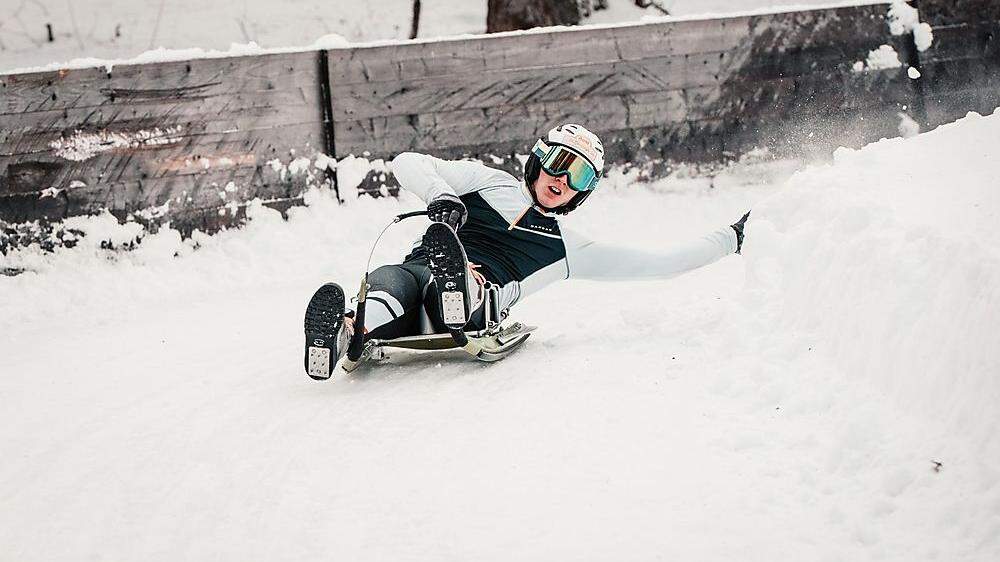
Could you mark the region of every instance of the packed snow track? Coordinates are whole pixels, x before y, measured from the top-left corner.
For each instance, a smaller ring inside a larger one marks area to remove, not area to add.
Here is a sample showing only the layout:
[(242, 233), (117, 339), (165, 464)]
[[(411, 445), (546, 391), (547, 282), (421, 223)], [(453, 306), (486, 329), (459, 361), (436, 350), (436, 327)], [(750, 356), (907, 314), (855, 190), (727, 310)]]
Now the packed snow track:
[[(355, 291), (371, 241), (394, 214), (419, 207), (413, 198), (336, 202), (318, 191), (286, 221), (262, 208), (245, 228), (184, 242), (170, 229), (149, 237), (133, 252), (111, 253), (95, 246), (118, 231), (106, 217), (79, 221), (91, 234), (76, 248), (49, 255), (25, 250), (2, 257), (4, 266), (28, 269), (17, 277), (0, 277), (0, 370), (0, 559), (13, 561), (106, 560), (870, 560), (999, 560), (1000, 545), (1000, 246), (998, 240), (1000, 116), (970, 118), (911, 139), (883, 141), (774, 182), (757, 182), (737, 169), (719, 178), (631, 185), (631, 176), (616, 176), (567, 221), (597, 238), (654, 249), (729, 223), (753, 206), (744, 254), (662, 283), (563, 283), (538, 294), (515, 308), (515, 318), (541, 327), (520, 351), (498, 364), (479, 364), (458, 352), (433, 355), (397, 352), (386, 365), (319, 384), (302, 373), (302, 309), (315, 288), (332, 279)], [(398, 259), (426, 223), (417, 220), (390, 229), (375, 260)]]

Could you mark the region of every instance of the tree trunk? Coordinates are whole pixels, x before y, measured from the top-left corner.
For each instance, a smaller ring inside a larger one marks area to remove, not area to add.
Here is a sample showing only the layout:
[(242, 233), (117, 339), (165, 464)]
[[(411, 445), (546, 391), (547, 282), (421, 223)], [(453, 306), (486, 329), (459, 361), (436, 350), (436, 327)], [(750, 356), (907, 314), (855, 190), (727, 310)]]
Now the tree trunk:
[(535, 27), (562, 25), (578, 25), (581, 20), (580, 7), (577, 0), (488, 0), (487, 33), (528, 29)]
[(416, 39), (418, 34), (420, 14), (421, 10), (421, 0), (413, 0), (412, 8), (412, 12), (411, 29), (409, 39)]

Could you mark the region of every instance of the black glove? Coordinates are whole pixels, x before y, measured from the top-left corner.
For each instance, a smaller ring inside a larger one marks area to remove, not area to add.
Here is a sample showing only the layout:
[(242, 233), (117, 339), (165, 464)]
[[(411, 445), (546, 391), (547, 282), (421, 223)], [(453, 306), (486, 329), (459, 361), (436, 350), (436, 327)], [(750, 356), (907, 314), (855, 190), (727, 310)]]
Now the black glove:
[(739, 254), (741, 253), (742, 244), (744, 239), (744, 231), (745, 223), (748, 218), (750, 214), (750, 210), (747, 213), (743, 215), (741, 219), (731, 226), (735, 232), (737, 237), (737, 248), (736, 253)]
[(456, 231), (465, 223), (468, 217), (468, 212), (466, 207), (457, 196), (450, 194), (441, 194), (430, 202), (427, 207), (428, 215), (431, 221), (446, 223)]

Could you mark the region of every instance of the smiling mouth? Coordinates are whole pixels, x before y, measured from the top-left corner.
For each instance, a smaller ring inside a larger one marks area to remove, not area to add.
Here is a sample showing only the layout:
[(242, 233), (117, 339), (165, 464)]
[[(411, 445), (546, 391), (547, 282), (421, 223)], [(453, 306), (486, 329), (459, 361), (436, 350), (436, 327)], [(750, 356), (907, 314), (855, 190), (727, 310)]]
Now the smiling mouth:
[(551, 193), (559, 197), (562, 193), (561, 188), (560, 190), (557, 186), (551, 185), (550, 184), (549, 189)]

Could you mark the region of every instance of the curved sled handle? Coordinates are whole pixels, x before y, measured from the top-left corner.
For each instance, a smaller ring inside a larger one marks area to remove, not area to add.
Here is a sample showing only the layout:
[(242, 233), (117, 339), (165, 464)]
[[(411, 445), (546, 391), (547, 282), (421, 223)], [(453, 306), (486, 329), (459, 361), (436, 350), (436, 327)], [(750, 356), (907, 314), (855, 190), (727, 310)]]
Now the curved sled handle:
[(399, 222), (405, 219), (417, 216), (425, 216), (429, 213), (425, 210), (421, 211), (415, 211), (401, 214), (396, 216), (394, 223)]
[(364, 351), (364, 335), (366, 300), (368, 285), (368, 278), (371, 262), (375, 249), (383, 235), (391, 226), (405, 219), (428, 214), (426, 210), (400, 214), (396, 216), (394, 220), (385, 227), (376, 239), (371, 250), (357, 297), (357, 307), (355, 313), (355, 331), (349, 342), (347, 354), (348, 361), (355, 363), (359, 361)]

